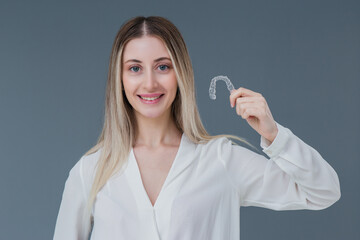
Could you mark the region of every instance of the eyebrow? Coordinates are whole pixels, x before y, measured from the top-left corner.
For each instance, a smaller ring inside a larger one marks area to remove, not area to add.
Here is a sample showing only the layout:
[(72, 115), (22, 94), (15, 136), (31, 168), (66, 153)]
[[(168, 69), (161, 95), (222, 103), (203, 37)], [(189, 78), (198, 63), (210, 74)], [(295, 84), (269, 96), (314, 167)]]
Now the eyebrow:
[[(161, 57), (156, 59), (155, 58), (154, 62), (158, 62), (164, 60), (170, 60), (171, 62), (171, 59), (166, 57)], [(129, 62), (133, 62), (142, 63), (140, 60), (134, 59), (130, 59), (125, 62), (125, 63)]]

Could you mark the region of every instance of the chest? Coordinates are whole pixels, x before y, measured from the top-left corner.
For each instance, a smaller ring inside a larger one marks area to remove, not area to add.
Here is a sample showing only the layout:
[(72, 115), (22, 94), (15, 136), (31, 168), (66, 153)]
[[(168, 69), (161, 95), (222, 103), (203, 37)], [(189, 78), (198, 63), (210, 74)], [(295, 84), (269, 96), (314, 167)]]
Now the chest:
[(155, 151), (142, 148), (134, 148), (134, 154), (140, 173), (142, 182), (145, 190), (153, 206), (154, 205), (169, 172), (176, 156), (179, 147), (169, 147), (167, 148), (159, 149)]
[[(186, 239), (234, 239), (227, 236), (219, 236), (218, 229), (223, 226), (227, 233), (230, 225), (227, 220), (232, 218), (227, 214), (238, 213), (235, 209), (239, 201), (237, 192), (232, 189), (228, 182), (225, 170), (219, 161), (202, 161), (199, 156), (187, 150), (181, 157), (177, 158), (166, 174), (162, 182), (158, 182), (161, 192), (156, 192), (156, 187), (150, 188), (149, 183), (156, 183), (153, 178), (147, 181), (146, 176), (151, 176), (151, 170), (141, 176), (139, 170), (146, 166), (150, 168), (147, 163), (143, 164), (145, 160), (138, 154), (139, 167), (133, 153), (130, 157), (128, 167), (123, 174), (109, 182), (108, 186), (97, 197), (94, 217), (95, 223), (94, 236), (99, 233), (99, 237), (93, 239), (104, 239), (100, 233), (111, 233), (110, 239), (130, 239), (182, 239), (186, 236)], [(160, 169), (165, 165), (160, 163), (162, 167), (158, 167), (158, 171), (152, 171), (161, 173)], [(184, 235), (185, 228), (190, 235)], [(150, 207), (149, 198), (152, 204), (154, 208)], [(147, 199), (145, 190), (147, 191), (149, 199)], [(157, 156), (153, 155), (146, 160)], [(161, 237), (157, 238), (158, 231)], [(167, 183), (163, 185), (165, 178)], [(235, 227), (240, 226), (235, 223)], [(237, 215), (234, 219), (238, 219)]]

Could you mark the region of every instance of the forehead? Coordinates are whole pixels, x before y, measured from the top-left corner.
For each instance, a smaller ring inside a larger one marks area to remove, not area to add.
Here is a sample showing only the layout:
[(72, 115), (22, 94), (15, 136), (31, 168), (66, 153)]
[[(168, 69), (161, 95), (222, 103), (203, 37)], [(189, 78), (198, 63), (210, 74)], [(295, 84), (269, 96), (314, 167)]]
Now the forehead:
[(130, 59), (135, 59), (143, 61), (149, 60), (149, 61), (162, 57), (166, 57), (170, 58), (170, 56), (163, 41), (158, 38), (159, 37), (149, 36), (143, 36), (143, 37), (130, 40), (125, 46), (123, 54), (123, 61), (126, 61)]

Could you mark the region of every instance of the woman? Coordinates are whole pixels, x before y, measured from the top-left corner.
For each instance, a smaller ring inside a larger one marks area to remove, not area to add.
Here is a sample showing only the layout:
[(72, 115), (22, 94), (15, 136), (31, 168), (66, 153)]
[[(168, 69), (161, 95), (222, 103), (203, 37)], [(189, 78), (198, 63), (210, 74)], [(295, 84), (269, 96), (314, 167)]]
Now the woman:
[(232, 90), (229, 101), (236, 113), (248, 122), (252, 128), (261, 135), (261, 146), (270, 159), (231, 142), (228, 138), (246, 141), (233, 135), (210, 136), (202, 125), (196, 104), (192, 65), (183, 38), (175, 26), (163, 17), (136, 17), (124, 24), (117, 35), (112, 49), (106, 93), (105, 123), (98, 143), (83, 156), (72, 169), (66, 182), (55, 230), (54, 239), (149, 239), (194, 239), (198, 240), (239, 239), (239, 206), (258, 206), (277, 210), (298, 209), (323, 209), (330, 206), (340, 198), (340, 188), (337, 174), (315, 149), (305, 143), (286, 128), (274, 121), (263, 95), (244, 88)]

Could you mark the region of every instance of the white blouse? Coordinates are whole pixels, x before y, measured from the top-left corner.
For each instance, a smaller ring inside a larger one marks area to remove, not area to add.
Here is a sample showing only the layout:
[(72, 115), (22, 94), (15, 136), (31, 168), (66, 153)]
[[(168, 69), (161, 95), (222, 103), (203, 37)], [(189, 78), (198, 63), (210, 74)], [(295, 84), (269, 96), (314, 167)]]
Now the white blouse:
[(316, 210), (323, 209), (330, 206), (340, 198), (340, 188), (338, 176), (334, 170), (315, 149), (303, 142), (288, 129), (277, 123), (278, 133), (271, 146), (265, 138), (260, 137), (260, 146), (270, 159), (239, 145), (234, 145), (226, 138), (215, 139), (205, 144), (194, 144), (183, 133), (179, 149), (154, 206), (151, 203), (143, 185), (139, 169), (132, 148), (124, 171), (111, 178), (98, 194), (93, 209), (94, 224), (91, 233), (88, 225), (83, 227), (81, 217), (85, 209), (86, 200), (89, 194), (94, 174), (94, 169), (101, 150), (88, 156), (83, 156), (70, 171), (64, 190), (55, 229), (54, 240), (69, 240), (82, 239), (101, 240), (211, 240), (240, 240), (239, 222), (240, 218), (240, 206), (257, 206), (277, 210), (309, 209)]

